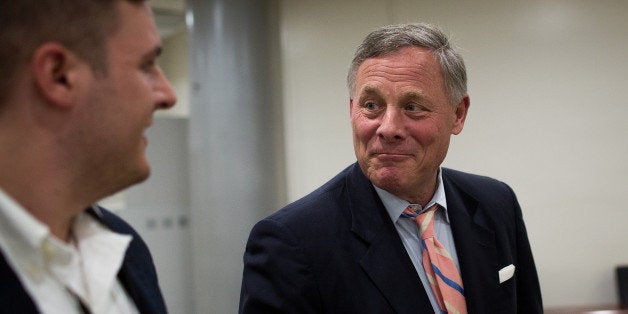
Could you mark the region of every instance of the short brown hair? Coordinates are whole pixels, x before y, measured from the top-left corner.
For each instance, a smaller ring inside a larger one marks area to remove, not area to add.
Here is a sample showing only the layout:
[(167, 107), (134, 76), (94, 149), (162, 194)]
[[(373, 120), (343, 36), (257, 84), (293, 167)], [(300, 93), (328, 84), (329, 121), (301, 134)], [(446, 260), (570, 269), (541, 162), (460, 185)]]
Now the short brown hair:
[[(4, 103), (6, 94), (10, 91), (16, 71), (23, 65), (28, 63), (34, 51), (43, 43), (52, 41), (57, 42), (70, 49), (87, 62), (96, 71), (105, 73), (107, 68), (106, 39), (118, 28), (118, 13), (116, 7), (117, 0), (1, 0), (0, 5), (0, 104)], [(134, 3), (141, 3), (145, 0), (125, 0)]]

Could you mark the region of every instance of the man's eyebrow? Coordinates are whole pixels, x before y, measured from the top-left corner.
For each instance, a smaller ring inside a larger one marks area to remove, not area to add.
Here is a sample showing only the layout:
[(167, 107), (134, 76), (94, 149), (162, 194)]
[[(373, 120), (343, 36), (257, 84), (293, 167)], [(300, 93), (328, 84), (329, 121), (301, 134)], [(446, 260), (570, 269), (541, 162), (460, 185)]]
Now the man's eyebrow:
[(378, 93), (378, 89), (375, 87), (371, 85), (364, 85), (361, 90), (360, 92), (363, 93)]
[(361, 99), (361, 96), (366, 95), (374, 95), (381, 96), (381, 92), (380, 91), (377, 87), (370, 85), (367, 85), (363, 86), (358, 95)]
[(411, 100), (423, 100), (427, 99), (426, 95), (424, 93), (417, 91), (412, 91), (404, 93), (401, 97), (402, 101), (405, 102)]
[(375, 97), (381, 99), (382, 95), (379, 89), (374, 86), (368, 85), (366, 85), (362, 87), (357, 95), (357, 101), (361, 103), (361, 102), (365, 101), (365, 98), (372, 97), (370, 98)]

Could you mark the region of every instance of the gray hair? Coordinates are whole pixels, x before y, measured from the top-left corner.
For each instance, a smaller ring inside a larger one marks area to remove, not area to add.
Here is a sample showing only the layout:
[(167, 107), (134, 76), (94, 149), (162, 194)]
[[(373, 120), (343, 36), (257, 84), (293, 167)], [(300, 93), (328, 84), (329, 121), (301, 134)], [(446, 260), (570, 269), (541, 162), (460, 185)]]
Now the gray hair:
[(434, 53), (439, 60), (446, 90), (452, 105), (457, 105), (467, 92), (467, 76), (463, 58), (450, 44), (448, 39), (443, 32), (434, 26), (426, 23), (392, 25), (379, 28), (367, 35), (363, 42), (357, 49), (351, 63), (347, 78), (347, 84), (350, 96), (355, 90), (355, 83), (358, 67), (367, 59), (396, 52), (403, 48), (413, 46), (428, 49)]

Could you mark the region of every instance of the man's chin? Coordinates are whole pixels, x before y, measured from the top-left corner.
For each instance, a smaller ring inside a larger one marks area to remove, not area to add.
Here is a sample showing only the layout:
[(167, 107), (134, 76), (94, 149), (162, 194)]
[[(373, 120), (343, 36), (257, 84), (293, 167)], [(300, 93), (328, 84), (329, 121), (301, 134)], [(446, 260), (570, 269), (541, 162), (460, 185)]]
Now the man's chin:
[(141, 183), (148, 179), (150, 175), (151, 171), (151, 170), (150, 166), (146, 160), (142, 161), (139, 166), (134, 169), (134, 171), (130, 171), (128, 176), (127, 179), (127, 186), (122, 189), (127, 188), (133, 185)]
[(368, 176), (369, 180), (376, 186), (389, 192), (394, 194), (393, 192), (397, 190), (402, 186), (404, 181), (398, 174), (390, 173), (393, 171), (376, 171)]
[(135, 184), (140, 183), (148, 179), (151, 173), (151, 168), (149, 163), (147, 162), (145, 162), (141, 168), (139, 170), (136, 178), (136, 182), (132, 183)]

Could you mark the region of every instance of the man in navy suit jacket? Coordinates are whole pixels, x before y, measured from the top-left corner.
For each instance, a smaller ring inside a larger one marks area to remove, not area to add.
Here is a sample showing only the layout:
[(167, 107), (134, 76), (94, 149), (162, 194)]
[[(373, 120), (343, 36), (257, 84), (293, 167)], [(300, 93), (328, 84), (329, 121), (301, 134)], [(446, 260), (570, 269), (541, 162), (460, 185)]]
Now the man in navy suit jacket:
[(133, 313), (165, 313), (166, 309), (151, 256), (146, 245), (135, 231), (119, 217), (93, 204), (102, 198), (148, 178), (150, 168), (145, 155), (147, 142), (143, 132), (151, 125), (154, 111), (174, 106), (177, 97), (155, 60), (161, 52), (161, 42), (149, 4), (142, 0), (22, 0), (0, 2), (0, 164), (0, 313)]
[(414, 254), (419, 252), (418, 227), (399, 215), (408, 206), (424, 210), (436, 204), (435, 227), (437, 236), (451, 254), (462, 280), (467, 313), (542, 313), (542, 303), (538, 279), (520, 208), (514, 193), (505, 183), (489, 178), (440, 167), (448, 149), (450, 136), (461, 133), (470, 103), (466, 88), (466, 73), (463, 61), (439, 29), (427, 24), (407, 24), (383, 27), (369, 34), (358, 48), (349, 71), (350, 113), (357, 161), (317, 190), (257, 223), (251, 232), (244, 256), (244, 269), (239, 313), (447, 313), (438, 304), (420, 260)]

